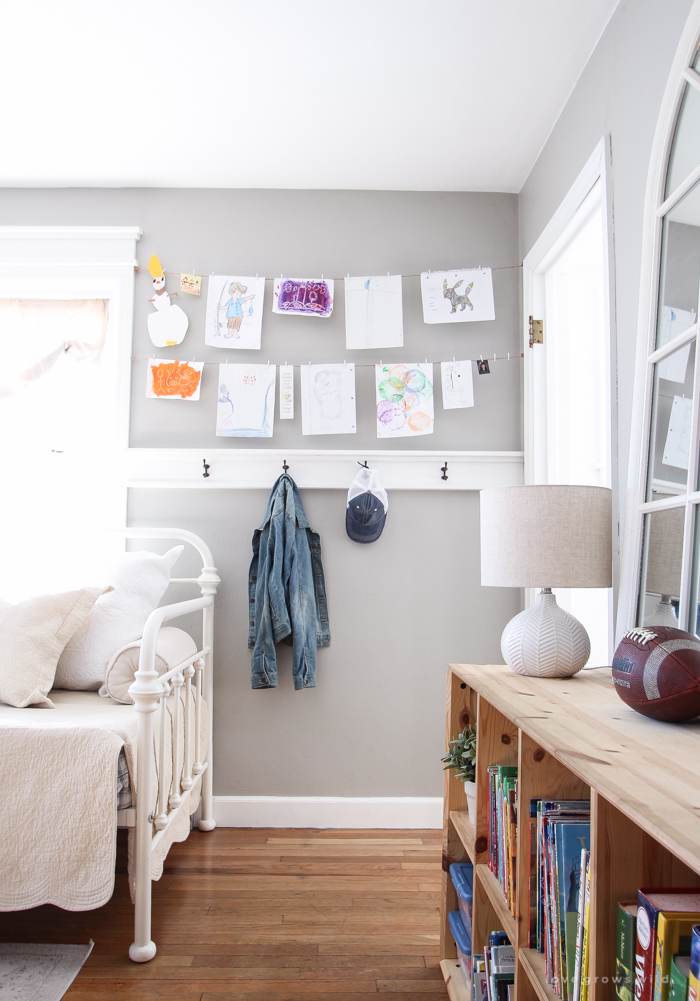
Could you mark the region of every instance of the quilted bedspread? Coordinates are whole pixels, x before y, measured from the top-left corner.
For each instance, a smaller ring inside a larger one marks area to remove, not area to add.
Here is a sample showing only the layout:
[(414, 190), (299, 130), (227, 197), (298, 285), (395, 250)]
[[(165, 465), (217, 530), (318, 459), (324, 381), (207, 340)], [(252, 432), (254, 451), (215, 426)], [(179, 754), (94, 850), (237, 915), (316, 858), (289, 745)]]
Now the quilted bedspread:
[[(54, 690), (49, 694), (56, 709), (18, 709), (0, 704), (0, 910), (28, 909), (48, 902), (68, 910), (88, 910), (104, 905), (113, 893), (116, 847), (117, 807), (117, 765), (120, 748), (124, 747), (135, 796), (137, 714), (133, 706), (120, 705), (93, 692)], [(160, 877), (163, 860), (171, 843), (188, 837), (190, 816), (184, 815), (168, 828), (153, 859), (152, 878)], [(166, 780), (170, 779), (171, 726), (166, 726)], [(190, 796), (191, 812), (197, 807), (199, 781)], [(160, 712), (155, 713), (157, 748)]]

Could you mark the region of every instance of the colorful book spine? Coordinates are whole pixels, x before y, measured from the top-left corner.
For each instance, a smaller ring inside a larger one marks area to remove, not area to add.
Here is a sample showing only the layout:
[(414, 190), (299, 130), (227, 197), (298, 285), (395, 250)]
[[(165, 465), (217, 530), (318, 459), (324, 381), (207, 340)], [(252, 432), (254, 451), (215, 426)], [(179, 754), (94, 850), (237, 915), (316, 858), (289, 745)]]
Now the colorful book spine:
[(583, 936), (585, 901), (585, 887), (590, 858), (590, 854), (584, 847), (581, 852), (579, 876), (579, 892), (576, 935), (573, 1001), (580, 1001), (581, 993), (581, 981), (583, 946)]
[(620, 901), (618, 905), (617, 938), (615, 988), (619, 1001), (633, 1001), (635, 990), (635, 954), (637, 911), (638, 907), (636, 901)]
[(700, 913), (690, 914), (679, 914), (660, 912), (657, 921), (657, 939), (654, 982), (654, 1001), (668, 1001), (672, 962), (674, 955), (690, 955), (691, 939), (693, 928), (700, 920)]
[(700, 1001), (700, 925), (693, 926), (691, 945), (688, 990), (688, 1001)]
[(587, 869), (584, 896), (584, 923), (582, 953), (581, 986), (581, 996), (580, 1001), (589, 1001), (590, 993), (590, 982), (589, 961), (590, 951), (589, 947), (590, 931), (590, 893), (591, 869), (590, 864)]
[(696, 888), (640, 888), (638, 892), (637, 937), (635, 959), (635, 993), (636, 1001), (653, 1001), (657, 938), (658, 917), (660, 913), (700, 913), (700, 894)]

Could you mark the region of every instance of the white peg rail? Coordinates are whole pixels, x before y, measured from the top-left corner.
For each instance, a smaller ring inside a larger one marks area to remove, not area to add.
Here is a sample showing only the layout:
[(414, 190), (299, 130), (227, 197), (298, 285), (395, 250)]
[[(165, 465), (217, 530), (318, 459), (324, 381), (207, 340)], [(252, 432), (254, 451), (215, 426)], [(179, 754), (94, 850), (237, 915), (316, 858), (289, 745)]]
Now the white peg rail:
[[(126, 457), (126, 485), (131, 488), (270, 489), (287, 461), (290, 474), (300, 488), (335, 489), (347, 490), (357, 471), (357, 462), (367, 461), (387, 490), (479, 490), (487, 487), (523, 484), (523, 453), (519, 451), (450, 451), (357, 449), (339, 450), (226, 448), (197, 449), (128, 449)], [(209, 477), (203, 477), (205, 459), (209, 467)], [(447, 479), (442, 479), (442, 468), (447, 461)]]

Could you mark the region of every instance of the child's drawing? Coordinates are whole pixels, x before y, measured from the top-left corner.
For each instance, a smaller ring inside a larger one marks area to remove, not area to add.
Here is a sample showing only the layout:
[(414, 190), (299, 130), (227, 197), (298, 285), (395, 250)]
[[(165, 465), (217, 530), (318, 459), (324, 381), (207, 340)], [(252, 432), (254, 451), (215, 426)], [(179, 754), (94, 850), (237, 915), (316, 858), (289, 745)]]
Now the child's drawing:
[(332, 279), (276, 279), (274, 283), (273, 302), (273, 313), (289, 313), (310, 316), (327, 317), (331, 315), (333, 306), (334, 283)]
[(443, 409), (460, 409), (474, 406), (472, 363), (469, 359), (464, 361), (441, 362), (441, 373), (443, 404)]
[(491, 269), (480, 269), (476, 269), (441, 272), (425, 272), (421, 274), (421, 285), (424, 321), (431, 324), (489, 320), (495, 319), (495, 315)]
[(265, 278), (215, 275), (209, 278), (205, 324), (205, 344), (223, 348), (250, 350), (259, 350), (261, 346), (261, 335)]
[(154, 253), (149, 262), (149, 269), (155, 294), (149, 301), (154, 305), (156, 312), (149, 314), (147, 320), (149, 336), (154, 344), (159, 347), (176, 345), (182, 342), (187, 331), (189, 322), (188, 317), (179, 306), (171, 304), (171, 297), (179, 294), (177, 292), (169, 293), (165, 290), (165, 273), (158, 258)]
[(433, 433), (434, 418), (433, 379), (433, 363), (375, 365), (377, 416), (377, 438), (409, 437)]
[(443, 297), (449, 299), (451, 306), (451, 312), (456, 313), (458, 309), (463, 311), (467, 307), (473, 311), (473, 306), (468, 297), (473, 287), (473, 283), (470, 283), (464, 290), (464, 294), (458, 294), (459, 287), (463, 285), (463, 280), (459, 280), (449, 289), (446, 278), (443, 283)]
[(355, 368), (353, 364), (301, 365), (302, 411), (302, 431), (303, 435), (356, 433)]
[(153, 358), (148, 360), (146, 397), (150, 398), (198, 401), (200, 397), (201, 378), (204, 362), (193, 362)]
[(353, 278), (348, 276), (345, 281), (346, 348), (351, 349), (365, 349), (403, 346), (402, 281), (400, 274), (382, 276)]
[(279, 398), (280, 406), (280, 419), (294, 419), (294, 367), (291, 365), (279, 365), (280, 389), (280, 394)]
[(274, 420), (276, 365), (220, 364), (219, 371), (216, 429), (216, 436), (239, 437), (272, 437)]

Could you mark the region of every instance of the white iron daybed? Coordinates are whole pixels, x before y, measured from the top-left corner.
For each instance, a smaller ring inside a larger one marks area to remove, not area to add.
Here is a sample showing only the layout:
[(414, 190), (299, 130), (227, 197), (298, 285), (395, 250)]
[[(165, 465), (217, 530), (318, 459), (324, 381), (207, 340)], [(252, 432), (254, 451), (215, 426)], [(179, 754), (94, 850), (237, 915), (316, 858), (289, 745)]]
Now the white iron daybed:
[[(157, 947), (151, 939), (151, 881), (159, 876), (170, 844), (186, 839), (201, 794), (200, 830), (213, 831), (211, 714), (213, 703), (213, 606), (219, 580), (209, 547), (196, 535), (184, 530), (165, 528), (131, 528), (124, 531), (126, 538), (181, 540), (196, 548), (204, 565), (198, 578), (172, 578), (171, 583), (197, 584), (202, 596), (159, 607), (149, 616), (142, 637), (138, 669), (129, 690), (135, 705), (120, 705), (93, 692), (52, 691), (55, 710), (0, 707), (4, 779), (0, 780), (0, 833), (3, 842), (0, 910), (16, 910), (48, 902), (72, 910), (86, 910), (106, 904), (113, 890), (116, 826), (128, 827), (135, 910), (134, 940), (128, 952), (134, 962), (146, 962), (154, 957)], [(202, 648), (160, 677), (156, 669), (156, 645), (162, 625), (199, 610), (202, 614)], [(117, 811), (117, 755), (125, 752), (134, 806)]]

